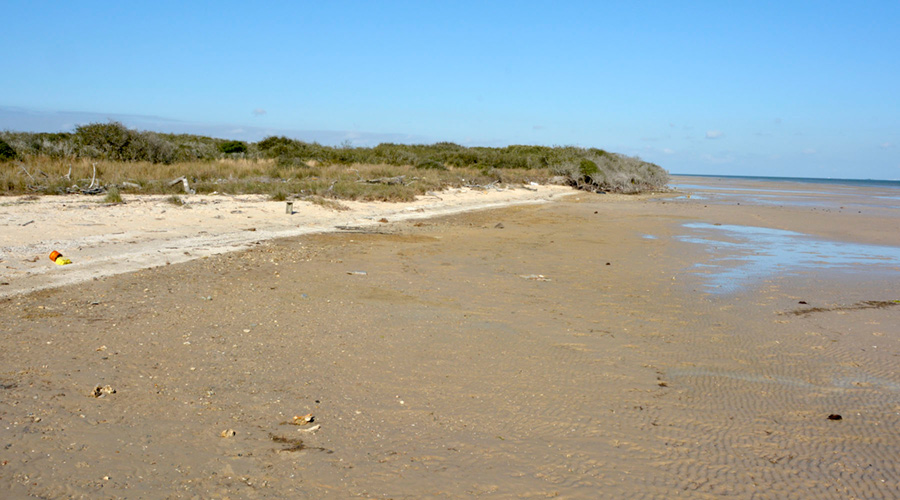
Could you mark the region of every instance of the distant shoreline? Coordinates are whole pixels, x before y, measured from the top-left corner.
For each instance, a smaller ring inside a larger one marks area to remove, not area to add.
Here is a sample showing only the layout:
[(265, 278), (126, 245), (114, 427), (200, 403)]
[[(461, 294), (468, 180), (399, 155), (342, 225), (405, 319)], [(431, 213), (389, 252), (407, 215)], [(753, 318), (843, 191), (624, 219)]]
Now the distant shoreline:
[(670, 177), (674, 178), (679, 177), (704, 178), (715, 179), (734, 179), (764, 181), (793, 182), (798, 182), (818, 184), (838, 184), (856, 186), (868, 186), (891, 187), (900, 188), (900, 180), (866, 179), (824, 178), (787, 177), (769, 176), (724, 175), (690, 174), (671, 173)]

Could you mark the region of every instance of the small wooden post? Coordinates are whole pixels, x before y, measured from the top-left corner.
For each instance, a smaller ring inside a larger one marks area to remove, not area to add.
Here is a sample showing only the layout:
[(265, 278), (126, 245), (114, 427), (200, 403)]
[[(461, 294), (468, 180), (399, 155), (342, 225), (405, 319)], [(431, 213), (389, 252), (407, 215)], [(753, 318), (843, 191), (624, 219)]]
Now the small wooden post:
[(287, 201), (286, 204), (286, 214), (287, 214), (291, 215), (293, 212), (293, 202), (291, 201)]

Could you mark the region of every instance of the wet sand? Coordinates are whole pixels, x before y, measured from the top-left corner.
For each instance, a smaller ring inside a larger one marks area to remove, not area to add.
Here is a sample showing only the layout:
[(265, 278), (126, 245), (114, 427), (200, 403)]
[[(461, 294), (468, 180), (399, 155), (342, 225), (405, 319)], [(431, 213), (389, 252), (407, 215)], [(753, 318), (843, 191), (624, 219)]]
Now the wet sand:
[[(690, 196), (625, 197), (580, 194), (551, 203), (384, 224), (347, 233), (312, 235), (263, 242), (254, 248), (5, 299), (0, 304), (0, 496), (11, 498), (449, 498), (477, 496), (504, 498), (894, 498), (900, 495), (900, 376), (897, 372), (900, 264), (889, 257), (900, 242), (896, 210), (889, 201), (869, 210), (794, 203), (758, 203), (744, 190), (734, 196), (693, 188)], [(747, 260), (768, 250), (742, 246), (743, 236), (713, 229), (731, 226), (761, 227), (863, 246), (849, 263), (800, 263)], [(753, 269), (723, 289), (714, 277), (747, 264)], [(849, 196), (862, 203), (872, 194), (860, 187)], [(312, 413), (315, 421), (293, 426), (293, 417)], [(731, 187), (756, 190), (768, 187), (735, 181)], [(108, 386), (116, 393), (93, 397), (94, 388)], [(865, 254), (876, 244), (888, 257)]]

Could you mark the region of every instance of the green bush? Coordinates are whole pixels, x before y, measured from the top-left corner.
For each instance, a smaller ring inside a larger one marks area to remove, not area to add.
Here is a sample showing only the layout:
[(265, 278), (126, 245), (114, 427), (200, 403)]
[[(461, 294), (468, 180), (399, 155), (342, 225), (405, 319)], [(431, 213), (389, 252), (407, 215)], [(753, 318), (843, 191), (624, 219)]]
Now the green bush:
[(598, 173), (599, 169), (596, 163), (590, 160), (585, 158), (586, 159), (581, 159), (579, 167), (580, 174), (584, 177), (591, 177)]
[(283, 148), (288, 147), (297, 142), (292, 139), (282, 136), (270, 136), (257, 143), (257, 147), (264, 152), (268, 152), (273, 149), (281, 147)]
[(246, 153), (248, 149), (246, 143), (240, 141), (232, 140), (219, 144), (218, 149), (223, 153), (229, 154), (236, 153)]
[(0, 161), (8, 161), (16, 159), (17, 155), (16, 151), (7, 142), (0, 138)]
[(104, 200), (105, 203), (116, 204), (124, 203), (119, 190), (117, 187), (113, 186), (108, 190)]
[(187, 204), (178, 196), (173, 194), (169, 197), (165, 199), (166, 202), (172, 205), (182, 207), (180, 206), (184, 206)]
[[(571, 185), (590, 190), (624, 192), (636, 192), (662, 188), (668, 181), (668, 173), (658, 166), (640, 159), (593, 148), (562, 146), (512, 145), (500, 148), (470, 147), (448, 142), (430, 144), (403, 144), (383, 143), (373, 147), (353, 147), (349, 142), (338, 148), (279, 136), (271, 136), (254, 143), (185, 134), (167, 134), (129, 129), (119, 122), (79, 125), (73, 133), (35, 133), (0, 131), (0, 162), (18, 158), (27, 162), (37, 158), (49, 158), (66, 161), (79, 158), (129, 162), (145, 161), (158, 164), (219, 160), (224, 155), (240, 153), (242, 159), (267, 159), (256, 169), (249, 167), (245, 175), (284, 179), (304, 179), (317, 176), (320, 168), (335, 166), (366, 165), (417, 168), (424, 176), (446, 172), (450, 175), (457, 169), (473, 169), (493, 179), (501, 178), (518, 179), (532, 171), (548, 171), (567, 177)], [(216, 177), (210, 174), (200, 179), (205, 182)], [(220, 190), (214, 184), (208, 184), (209, 190)], [(396, 196), (408, 196), (406, 192), (397, 191)], [(360, 190), (359, 185), (346, 190)]]
[(417, 162), (415, 166), (418, 169), (447, 170), (447, 168), (441, 163), (433, 159), (424, 159)]
[(178, 152), (174, 144), (166, 136), (149, 131), (141, 132), (129, 129), (119, 122), (86, 124), (76, 127), (75, 140), (80, 156), (118, 161), (148, 161), (154, 163), (173, 163), (178, 157)]
[(77, 126), (75, 134), (77, 142), (83, 155), (94, 158), (100, 158), (114, 160), (126, 160), (127, 154), (127, 148), (132, 139), (132, 134), (122, 123), (112, 121), (108, 123), (96, 123)]

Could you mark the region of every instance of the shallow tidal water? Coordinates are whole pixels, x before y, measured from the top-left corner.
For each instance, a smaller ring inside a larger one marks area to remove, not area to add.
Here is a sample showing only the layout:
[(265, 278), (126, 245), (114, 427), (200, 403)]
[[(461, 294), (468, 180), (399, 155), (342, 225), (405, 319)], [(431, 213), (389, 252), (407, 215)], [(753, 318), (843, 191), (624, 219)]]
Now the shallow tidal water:
[(703, 246), (713, 257), (709, 262), (693, 265), (703, 272), (706, 287), (722, 293), (731, 293), (743, 287), (751, 286), (766, 278), (775, 276), (788, 277), (802, 271), (837, 272), (853, 274), (858, 277), (868, 275), (890, 275), (900, 280), (900, 247), (880, 245), (869, 245), (843, 241), (828, 240), (797, 232), (762, 227), (700, 223), (685, 223), (688, 234), (678, 236), (678, 240)]

